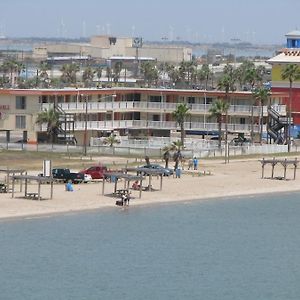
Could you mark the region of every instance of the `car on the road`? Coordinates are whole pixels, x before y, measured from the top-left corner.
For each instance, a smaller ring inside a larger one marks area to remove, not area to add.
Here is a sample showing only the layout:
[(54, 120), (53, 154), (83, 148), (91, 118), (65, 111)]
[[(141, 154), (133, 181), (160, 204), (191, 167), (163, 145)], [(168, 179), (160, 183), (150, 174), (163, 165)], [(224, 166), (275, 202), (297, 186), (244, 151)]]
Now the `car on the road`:
[(80, 171), (80, 173), (84, 174), (88, 174), (91, 175), (92, 179), (103, 179), (104, 177), (104, 173), (107, 172), (107, 167), (103, 165), (94, 165)]
[(173, 175), (174, 172), (173, 169), (169, 168), (166, 168), (158, 164), (147, 164), (149, 165), (144, 165), (140, 167), (143, 168), (147, 168), (157, 170), (163, 171), (163, 175), (165, 176), (169, 176)]

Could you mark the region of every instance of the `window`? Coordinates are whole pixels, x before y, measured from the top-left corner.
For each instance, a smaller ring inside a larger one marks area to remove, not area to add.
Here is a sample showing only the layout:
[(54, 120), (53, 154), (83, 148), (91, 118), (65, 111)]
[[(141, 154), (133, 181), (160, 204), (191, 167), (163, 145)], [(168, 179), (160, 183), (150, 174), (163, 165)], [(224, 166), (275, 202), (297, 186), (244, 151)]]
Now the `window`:
[(26, 97), (24, 96), (16, 96), (16, 109), (26, 109)]
[(152, 102), (161, 102), (161, 96), (153, 96), (151, 95), (149, 99), (151, 103)]
[(152, 119), (153, 117), (153, 121), (160, 121), (160, 116), (158, 115), (153, 115)]
[(26, 127), (26, 116), (16, 116), (16, 129), (25, 129)]
[(193, 104), (195, 104), (195, 97), (188, 97), (187, 99), (188, 103)]

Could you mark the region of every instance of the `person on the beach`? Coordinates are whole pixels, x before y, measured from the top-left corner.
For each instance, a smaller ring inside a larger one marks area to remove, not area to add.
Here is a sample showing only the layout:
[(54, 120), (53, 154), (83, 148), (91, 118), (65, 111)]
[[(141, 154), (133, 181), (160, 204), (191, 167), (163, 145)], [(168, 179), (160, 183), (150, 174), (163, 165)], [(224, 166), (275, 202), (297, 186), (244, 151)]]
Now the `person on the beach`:
[(196, 155), (193, 159), (193, 162), (194, 170), (198, 170), (198, 158), (197, 160)]
[(175, 170), (176, 178), (180, 178), (181, 176), (181, 169), (179, 165)]
[(130, 197), (129, 193), (124, 193), (122, 196), (122, 201), (124, 206), (129, 206), (129, 203)]
[(139, 183), (138, 185), (138, 180), (137, 180), (132, 184), (132, 188), (135, 190), (138, 190), (140, 187)]
[(193, 167), (193, 161), (191, 158), (188, 162), (188, 170), (192, 169)]
[(70, 192), (74, 191), (73, 186), (71, 181), (70, 179), (66, 185), (66, 191), (72, 191)]

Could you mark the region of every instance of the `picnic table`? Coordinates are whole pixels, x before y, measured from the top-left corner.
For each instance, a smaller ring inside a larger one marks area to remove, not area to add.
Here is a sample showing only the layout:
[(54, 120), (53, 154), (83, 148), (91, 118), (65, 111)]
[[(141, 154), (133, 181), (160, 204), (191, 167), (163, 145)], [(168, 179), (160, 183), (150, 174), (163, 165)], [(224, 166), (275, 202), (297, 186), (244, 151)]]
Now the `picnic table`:
[(129, 193), (129, 190), (127, 189), (117, 189), (115, 193), (113, 193), (117, 196), (122, 197), (124, 195)]
[(7, 193), (7, 184), (3, 183), (0, 183), (0, 193)]
[[(38, 200), (39, 198), (39, 194), (37, 193), (27, 193), (25, 197), (25, 198), (34, 200)], [(41, 200), (41, 197), (40, 198)]]

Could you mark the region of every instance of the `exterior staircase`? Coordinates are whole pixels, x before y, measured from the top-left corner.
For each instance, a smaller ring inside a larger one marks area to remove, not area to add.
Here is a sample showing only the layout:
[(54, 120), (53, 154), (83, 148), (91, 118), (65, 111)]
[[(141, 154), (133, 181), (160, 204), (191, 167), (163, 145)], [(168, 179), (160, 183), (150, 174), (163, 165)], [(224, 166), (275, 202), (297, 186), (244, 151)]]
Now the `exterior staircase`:
[[(284, 116), (279, 114), (274, 108), (270, 107), (268, 109), (268, 135), (273, 139), (274, 143), (279, 144), (287, 144), (289, 125), (289, 119), (285, 114)], [(291, 125), (293, 124), (293, 120), (291, 118)]]
[(59, 126), (57, 134), (57, 142), (63, 144), (76, 144), (76, 141), (74, 133), (74, 125), (75, 123), (74, 118), (74, 114), (70, 113), (66, 113), (60, 106), (56, 104), (54, 107), (55, 111), (59, 113)]

